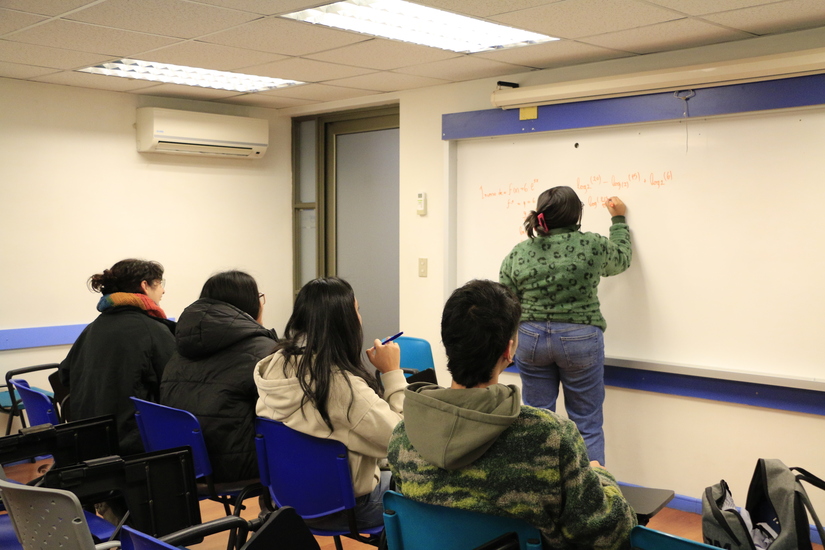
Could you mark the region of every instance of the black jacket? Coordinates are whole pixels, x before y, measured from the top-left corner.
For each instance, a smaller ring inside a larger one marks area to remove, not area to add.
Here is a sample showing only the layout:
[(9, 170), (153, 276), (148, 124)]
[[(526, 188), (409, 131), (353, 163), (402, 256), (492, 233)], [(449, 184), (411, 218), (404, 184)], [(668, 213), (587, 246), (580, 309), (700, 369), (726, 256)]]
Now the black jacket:
[(277, 342), (277, 335), (258, 324), (252, 317), (228, 303), (205, 298), (198, 300), (185, 309), (180, 317), (176, 334), (177, 350), (165, 368), (162, 379), (160, 400), (162, 404), (186, 410), (194, 414), (200, 421), (213, 470), (214, 482), (226, 482), (259, 477), (254, 441), (254, 425), (257, 391), (253, 378), (253, 370), (259, 360), (271, 354)]
[(173, 353), (175, 344), (174, 336), (175, 324), (171, 321), (150, 316), (140, 308), (129, 306), (118, 306), (106, 310), (84, 329), (59, 367), (60, 381), (70, 389), (69, 415), (72, 421), (110, 414), (115, 415), (121, 456), (143, 452), (143, 447), (134, 417), (134, 406), (128, 397), (132, 396), (151, 401), (158, 401), (160, 382), (164, 367)]

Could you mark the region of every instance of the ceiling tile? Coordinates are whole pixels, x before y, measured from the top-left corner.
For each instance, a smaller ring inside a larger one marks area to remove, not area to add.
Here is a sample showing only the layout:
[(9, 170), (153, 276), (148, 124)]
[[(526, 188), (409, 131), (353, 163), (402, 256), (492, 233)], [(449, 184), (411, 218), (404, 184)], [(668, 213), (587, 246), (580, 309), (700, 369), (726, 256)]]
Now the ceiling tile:
[(329, 80), (354, 76), (371, 73), (370, 69), (333, 64), (301, 58), (290, 58), (285, 60), (267, 64), (248, 67), (243, 70), (253, 74), (278, 78), (296, 80), (304, 82), (321, 82)]
[(634, 0), (567, 0), (565, 1), (493, 17), (497, 21), (517, 27), (561, 38), (576, 38), (632, 28), (677, 19), (685, 16), (671, 10)]
[(281, 97), (259, 94), (246, 94), (218, 100), (218, 102), (253, 106), (269, 108), (286, 108), (318, 103), (319, 101)]
[(725, 0), (722, 2), (719, 0), (647, 0), (651, 3), (676, 10), (691, 15), (701, 15), (750, 7), (763, 4), (768, 4), (777, 2), (777, 0)]
[(255, 21), (227, 31), (217, 33), (201, 38), (202, 41), (293, 56), (304, 55), (323, 51), (371, 39), (368, 36), (336, 30), (301, 22), (279, 18), (268, 18)]
[(445, 80), (413, 75), (388, 72), (379, 72), (360, 76), (330, 81), (329, 84), (386, 92), (431, 86), (449, 83), (449, 81)]
[(0, 9), (0, 36), (19, 30), (39, 22), (46, 20), (46, 17), (5, 9)]
[(107, 0), (107, 1), (76, 12), (66, 17), (67, 19), (120, 29), (185, 38), (192, 38), (242, 24), (260, 17), (253, 14), (180, 0)]
[(316, 60), (369, 68), (379, 70), (387, 70), (457, 57), (462, 55), (454, 52), (398, 41), (377, 38), (311, 55), (305, 57)]
[(825, 3), (821, 0), (788, 0), (788, 1), (710, 15), (705, 16), (704, 19), (734, 28), (757, 34), (772, 34), (816, 27), (825, 25)]
[(40, 82), (89, 88), (113, 91), (128, 92), (149, 87), (157, 86), (157, 83), (124, 78), (90, 74), (73, 71), (65, 71), (33, 79)]
[(639, 54), (644, 54), (665, 51), (676, 46), (680, 48), (688, 48), (749, 38), (754, 36), (751, 34), (725, 28), (694, 19), (683, 19), (634, 29), (599, 35), (583, 39), (590, 43), (617, 50), (622, 50)]
[(195, 41), (187, 41), (145, 53), (144, 58), (151, 61), (217, 70), (229, 71), (252, 65), (258, 65), (286, 59), (285, 56), (269, 53)]
[(104, 54), (121, 57), (171, 44), (177, 40), (170, 38), (122, 30), (113, 29), (63, 20), (55, 20), (15, 34), (13, 38), (17, 41), (53, 47), (67, 48), (72, 50)]
[(88, 4), (95, 3), (97, 1), (85, 0), (0, 0), (0, 6), (6, 8), (49, 16), (55, 16), (63, 14)]
[(205, 100), (214, 99), (221, 99), (237, 95), (237, 92), (233, 91), (221, 90), (209, 88), (171, 84), (159, 84), (154, 86), (136, 90), (131, 92), (136, 94), (145, 95), (199, 99)]
[(328, 101), (366, 96), (376, 94), (375, 91), (341, 87), (322, 84), (309, 84), (305, 85), (295, 86), (260, 93), (260, 95), (268, 95), (316, 101)]
[(0, 61), (0, 77), (18, 79), (31, 79), (55, 72), (55, 69), (50, 68), (25, 65)]
[(76, 69), (104, 62), (111, 57), (101, 55), (70, 50), (65, 50), (43, 46), (12, 41), (0, 40), (0, 60), (43, 67), (48, 67), (60, 69)]
[(454, 82), (472, 79), (483, 78), (523, 72), (525, 68), (513, 65), (476, 57), (462, 56), (462, 57), (404, 68), (398, 69), (397, 72), (446, 80)]
[(334, 1), (330, 0), (327, 2), (314, 0), (279, 0), (275, 1), (271, 0), (198, 0), (202, 3), (255, 13), (265, 15), (284, 14), (299, 11)]
[(625, 57), (632, 55), (628, 52), (614, 50), (574, 41), (559, 40), (541, 44), (509, 49), (476, 53), (472, 57), (479, 57), (527, 67), (543, 69)]

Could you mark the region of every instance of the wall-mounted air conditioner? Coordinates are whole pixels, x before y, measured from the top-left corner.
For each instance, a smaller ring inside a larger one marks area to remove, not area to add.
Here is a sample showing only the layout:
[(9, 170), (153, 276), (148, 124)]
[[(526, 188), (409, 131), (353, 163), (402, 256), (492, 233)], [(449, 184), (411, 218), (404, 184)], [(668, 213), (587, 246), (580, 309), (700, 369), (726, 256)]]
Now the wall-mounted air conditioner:
[(268, 147), (268, 122), (263, 119), (211, 114), (149, 107), (137, 108), (137, 151), (142, 152), (177, 154), (195, 156), (250, 159), (263, 157)]

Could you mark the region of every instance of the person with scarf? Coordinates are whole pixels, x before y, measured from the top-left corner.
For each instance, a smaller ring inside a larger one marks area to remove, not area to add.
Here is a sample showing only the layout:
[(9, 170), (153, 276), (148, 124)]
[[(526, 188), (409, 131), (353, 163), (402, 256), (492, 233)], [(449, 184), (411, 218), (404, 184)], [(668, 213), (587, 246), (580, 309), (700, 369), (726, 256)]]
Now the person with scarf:
[(121, 456), (144, 452), (135, 418), (131, 396), (155, 402), (159, 400), (159, 387), (164, 367), (175, 351), (175, 323), (168, 320), (159, 303), (164, 293), (163, 267), (157, 262), (126, 258), (100, 273), (91, 276), (88, 282), (90, 289), (103, 294), (97, 305), (100, 315), (84, 329), (59, 367), (60, 381), (70, 389), (69, 419), (77, 420), (106, 415), (115, 415)]
[(502, 262), (498, 280), (516, 294), (522, 307), (518, 349), (514, 358), (521, 377), (524, 404), (554, 412), (560, 383), (563, 389), (566, 412), (582, 435), (591, 459), (605, 465), (605, 441), (603, 428), (604, 376), (604, 331), (607, 324), (599, 309), (598, 286), (602, 277), (617, 275), (629, 268), (632, 256), (630, 233), (625, 217), (626, 207), (618, 197), (611, 197), (604, 202), (612, 220), (609, 237), (579, 230), (584, 205), (571, 187), (559, 186), (544, 191), (538, 198), (536, 208), (526, 218), (524, 226), (529, 238), (517, 244)]

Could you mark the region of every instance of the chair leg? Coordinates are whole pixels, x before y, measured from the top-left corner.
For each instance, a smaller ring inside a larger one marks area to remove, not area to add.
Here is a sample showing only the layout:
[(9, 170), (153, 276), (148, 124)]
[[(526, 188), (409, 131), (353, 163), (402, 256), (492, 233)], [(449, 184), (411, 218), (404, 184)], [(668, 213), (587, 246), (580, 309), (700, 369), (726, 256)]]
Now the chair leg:
[(343, 546), (342, 544), (341, 537), (338, 535), (333, 536), (335, 544), (336, 550), (343, 550)]

